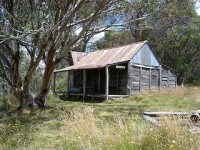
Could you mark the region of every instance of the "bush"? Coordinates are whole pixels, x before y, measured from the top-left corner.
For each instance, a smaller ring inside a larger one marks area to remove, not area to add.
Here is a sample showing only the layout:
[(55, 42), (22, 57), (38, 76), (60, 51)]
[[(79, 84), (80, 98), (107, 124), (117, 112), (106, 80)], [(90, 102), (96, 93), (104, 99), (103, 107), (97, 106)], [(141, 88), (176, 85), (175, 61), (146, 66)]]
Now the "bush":
[(6, 112), (10, 110), (11, 109), (11, 105), (10, 100), (8, 97), (4, 97), (1, 99), (0, 106), (0, 112)]

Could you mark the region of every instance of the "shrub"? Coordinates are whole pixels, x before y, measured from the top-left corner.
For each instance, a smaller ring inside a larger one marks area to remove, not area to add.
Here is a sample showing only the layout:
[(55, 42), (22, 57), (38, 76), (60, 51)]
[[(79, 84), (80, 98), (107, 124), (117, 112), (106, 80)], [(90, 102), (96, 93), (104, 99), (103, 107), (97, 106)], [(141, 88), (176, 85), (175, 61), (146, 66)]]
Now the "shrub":
[(0, 112), (6, 112), (10, 110), (11, 109), (11, 105), (10, 100), (8, 97), (4, 97), (1, 99), (0, 106)]

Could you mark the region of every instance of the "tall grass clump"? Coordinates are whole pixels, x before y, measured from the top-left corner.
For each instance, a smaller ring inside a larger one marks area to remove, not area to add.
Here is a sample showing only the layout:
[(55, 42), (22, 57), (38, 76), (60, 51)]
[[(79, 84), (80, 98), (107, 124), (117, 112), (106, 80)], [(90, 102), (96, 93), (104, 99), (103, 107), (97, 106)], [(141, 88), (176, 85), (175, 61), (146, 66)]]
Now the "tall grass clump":
[[(57, 133), (60, 139), (58, 143), (55, 140), (56, 145), (51, 144), (54, 148), (58, 147), (68, 149), (85, 149), (83, 150), (92, 149), (130, 149), (137, 149), (139, 146), (138, 142), (138, 138), (141, 134), (146, 128), (145, 124), (146, 125), (140, 117), (133, 117), (127, 118), (123, 116), (115, 115), (111, 116), (108, 118), (101, 118), (95, 115), (93, 108), (88, 107), (88, 108), (81, 111), (75, 111), (70, 117), (66, 114), (62, 114), (62, 123)], [(41, 137), (43, 135), (37, 135)]]
[(169, 120), (165, 120), (163, 125), (160, 127), (156, 128), (152, 128), (144, 133), (141, 139), (141, 143), (140, 148), (142, 150), (171, 150), (169, 149), (178, 150), (195, 150), (199, 149), (200, 145), (198, 136), (190, 133), (188, 129), (188, 128), (178, 125), (175, 121)]

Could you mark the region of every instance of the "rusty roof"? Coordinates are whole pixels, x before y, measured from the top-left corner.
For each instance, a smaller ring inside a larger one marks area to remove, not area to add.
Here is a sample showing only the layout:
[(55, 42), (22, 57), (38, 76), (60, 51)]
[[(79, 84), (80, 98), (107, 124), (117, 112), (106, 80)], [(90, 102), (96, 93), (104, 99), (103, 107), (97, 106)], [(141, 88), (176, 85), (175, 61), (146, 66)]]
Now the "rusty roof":
[(84, 52), (82, 52), (70, 51), (69, 54), (70, 54), (72, 58), (73, 64), (74, 65), (78, 62), (85, 56), (88, 55)]
[(144, 42), (139, 42), (114, 48), (104, 49), (95, 51), (90, 53), (85, 56), (79, 61), (74, 65), (58, 70), (54, 71), (57, 72), (71, 70), (78, 70), (87, 69), (102, 68), (108, 65), (116, 64), (117, 63), (130, 61), (132, 58), (142, 47), (148, 41), (142, 41)]

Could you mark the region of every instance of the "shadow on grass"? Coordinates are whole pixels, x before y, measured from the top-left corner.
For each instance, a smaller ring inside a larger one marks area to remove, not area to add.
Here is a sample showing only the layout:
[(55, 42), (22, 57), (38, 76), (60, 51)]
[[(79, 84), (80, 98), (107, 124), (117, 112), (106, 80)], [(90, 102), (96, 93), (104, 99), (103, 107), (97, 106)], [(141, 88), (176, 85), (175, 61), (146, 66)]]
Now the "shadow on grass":
[(101, 103), (107, 101), (103, 98), (98, 98), (86, 97), (86, 99), (83, 99), (82, 96), (71, 96), (68, 98), (65, 97), (61, 95), (59, 98), (64, 101), (74, 102), (78, 102), (91, 103)]
[(61, 113), (63, 113), (70, 118), (72, 116), (72, 112), (65, 109), (60, 108), (55, 106), (56, 107), (50, 106), (46, 106), (45, 109), (40, 109), (36, 107), (32, 108), (34, 109), (29, 109), (27, 108), (22, 111), (13, 110), (9, 112), (4, 112), (0, 113), (0, 123), (6, 125), (6, 128), (10, 128), (10, 126), (15, 126), (16, 124), (26, 126), (34, 126), (38, 124), (42, 124), (45, 122), (53, 120), (58, 121), (62, 120), (62, 118), (60, 116)]
[(10, 149), (11, 146), (12, 148), (13, 149), (18, 149), (20, 144), (23, 143), (27, 146), (30, 144), (33, 138), (32, 134), (37, 133), (41, 126), (42, 127), (43, 127), (45, 122), (52, 121), (58, 123), (60, 122), (59, 117), (57, 117), (57, 114), (51, 113), (51, 111), (49, 109), (43, 110), (42, 111), (37, 109), (33, 112), (30, 112), (27, 110), (19, 115), (20, 114), (15, 113), (15, 115), (13, 112), (11, 116), (6, 116), (5, 113), (0, 115), (3, 117), (1, 118), (0, 129), (1, 134), (0, 139), (1, 144), (3, 145), (2, 143), (8, 143), (4, 145), (4, 148), (6, 149)]

